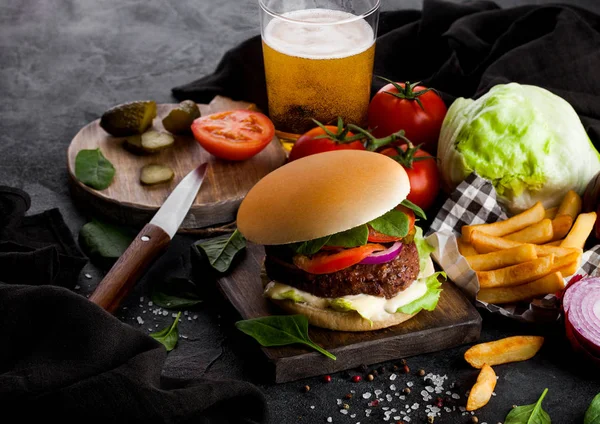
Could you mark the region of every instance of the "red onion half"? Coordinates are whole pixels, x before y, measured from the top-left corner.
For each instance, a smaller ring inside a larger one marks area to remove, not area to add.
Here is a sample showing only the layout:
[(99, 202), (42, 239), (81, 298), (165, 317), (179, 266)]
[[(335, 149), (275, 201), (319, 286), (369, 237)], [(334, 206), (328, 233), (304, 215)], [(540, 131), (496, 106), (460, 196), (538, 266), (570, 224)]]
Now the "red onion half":
[(567, 334), (575, 348), (583, 349), (594, 357), (600, 359), (600, 277), (586, 277), (575, 283), (568, 286), (564, 294), (563, 301), (567, 330)]
[(402, 250), (403, 244), (399, 241), (394, 243), (391, 247), (385, 250), (376, 252), (370, 255), (361, 261), (360, 264), (379, 264), (383, 263), (388, 262), (394, 259), (399, 255)]

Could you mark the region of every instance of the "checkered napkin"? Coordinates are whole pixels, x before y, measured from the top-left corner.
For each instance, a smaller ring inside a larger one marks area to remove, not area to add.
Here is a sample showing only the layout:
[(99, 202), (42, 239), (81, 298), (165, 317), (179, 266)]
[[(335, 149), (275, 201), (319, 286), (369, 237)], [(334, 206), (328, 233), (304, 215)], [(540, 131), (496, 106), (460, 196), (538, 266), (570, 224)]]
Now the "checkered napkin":
[[(445, 203), (435, 218), (427, 234), (427, 240), (435, 249), (432, 255), (434, 259), (448, 275), (449, 279), (453, 281), (476, 305), (489, 311), (522, 321), (531, 322), (545, 322), (554, 321), (559, 317), (560, 309), (555, 296), (551, 294), (530, 303), (524, 302), (499, 306), (476, 300), (476, 295), (479, 290), (479, 283), (475, 273), (469, 266), (464, 257), (459, 253), (456, 239), (461, 233), (462, 225), (489, 223), (508, 218), (499, 205), (492, 183), (473, 173), (464, 181), (460, 184)], [(581, 265), (577, 273), (582, 274), (600, 276), (600, 244), (584, 252)]]

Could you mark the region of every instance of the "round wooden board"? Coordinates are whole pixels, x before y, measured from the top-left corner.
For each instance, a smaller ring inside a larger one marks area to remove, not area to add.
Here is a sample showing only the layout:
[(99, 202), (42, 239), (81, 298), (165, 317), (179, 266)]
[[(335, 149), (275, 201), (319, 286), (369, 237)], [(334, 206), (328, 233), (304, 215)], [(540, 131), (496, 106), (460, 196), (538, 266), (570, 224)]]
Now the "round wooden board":
[[(210, 163), (202, 186), (188, 214), (180, 227), (179, 232), (188, 232), (201, 228), (233, 221), (240, 203), (251, 187), (267, 174), (285, 163), (286, 154), (278, 139), (274, 138), (264, 150), (249, 160), (237, 162), (221, 160), (206, 152), (195, 140), (192, 135), (175, 136), (175, 144), (156, 154), (140, 156), (129, 152), (123, 145), (123, 138), (112, 137), (101, 128), (98, 119), (82, 128), (73, 139), (68, 149), (68, 167), (71, 192), (74, 200), (78, 205), (95, 215), (99, 214), (113, 222), (140, 228), (148, 222), (183, 177), (202, 162)], [(105, 157), (113, 164), (116, 170), (114, 180), (106, 190), (98, 191), (79, 182), (75, 176), (75, 157), (80, 150), (100, 148)], [(154, 186), (143, 186), (138, 179), (141, 167), (150, 163), (158, 163), (169, 165), (176, 175), (171, 182)], [(199, 105), (202, 115), (227, 110), (248, 108), (250, 104), (217, 96), (209, 105)], [(163, 130), (162, 120), (176, 104), (159, 104), (152, 129)]]

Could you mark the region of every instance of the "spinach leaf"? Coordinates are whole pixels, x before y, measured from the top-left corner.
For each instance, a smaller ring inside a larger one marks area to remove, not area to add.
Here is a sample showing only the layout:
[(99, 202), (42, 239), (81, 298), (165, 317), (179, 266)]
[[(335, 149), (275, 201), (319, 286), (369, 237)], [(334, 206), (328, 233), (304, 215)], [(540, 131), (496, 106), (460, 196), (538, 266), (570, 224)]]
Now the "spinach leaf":
[(600, 423), (600, 392), (593, 399), (585, 414), (584, 419), (584, 424), (596, 424)]
[(392, 210), (368, 223), (372, 228), (379, 232), (389, 236), (398, 237), (403, 237), (407, 235), (409, 227), (408, 217), (405, 213), (396, 210)]
[(108, 259), (116, 259), (120, 257), (123, 252), (127, 249), (135, 237), (130, 230), (122, 227), (99, 221), (94, 219), (90, 222), (85, 224), (80, 230), (79, 235), (79, 242), (87, 253), (92, 256), (97, 256)]
[(338, 233), (331, 235), (329, 239), (326, 244), (329, 246), (342, 247), (348, 248), (365, 245), (367, 242), (369, 230), (368, 231), (368, 226), (365, 224), (354, 228)]
[(548, 390), (547, 387), (543, 392), (538, 400), (535, 404), (519, 406), (511, 410), (505, 418), (504, 424), (551, 424), (551, 419), (547, 412), (542, 409), (542, 402)]
[(325, 236), (317, 239), (309, 240), (304, 242), (291, 244), (293, 249), (299, 254), (306, 255), (311, 255), (317, 253), (329, 240), (330, 236)]
[(171, 309), (185, 309), (194, 306), (203, 301), (199, 295), (199, 291), (197, 286), (193, 282), (186, 278), (171, 278), (160, 282), (152, 287), (151, 296), (153, 303), (161, 307)]
[(88, 150), (84, 149), (79, 151), (75, 160), (75, 175), (78, 180), (84, 184), (95, 189), (100, 190), (106, 189), (112, 182), (115, 173), (115, 169), (111, 162), (106, 159), (99, 148), (94, 150)]
[(236, 254), (246, 247), (246, 241), (242, 234), (237, 229), (230, 235), (225, 235), (194, 243), (198, 250), (202, 251), (207, 258), (211, 266), (216, 270), (220, 272), (224, 272), (228, 270)]
[(157, 332), (149, 334), (150, 336), (163, 344), (168, 352), (174, 349), (177, 344), (179, 335), (178, 332), (178, 325), (181, 312), (179, 312), (175, 318), (173, 323), (169, 326)]
[(304, 344), (316, 350), (331, 359), (336, 360), (334, 355), (312, 342), (308, 335), (308, 319), (303, 315), (288, 315), (284, 316), (270, 316), (240, 321), (236, 322), (236, 328), (257, 340), (263, 346), (279, 346), (297, 343)]
[(401, 205), (406, 207), (414, 212), (416, 216), (423, 219), (427, 219), (424, 211), (417, 205), (413, 203), (407, 199), (406, 199), (401, 202)]

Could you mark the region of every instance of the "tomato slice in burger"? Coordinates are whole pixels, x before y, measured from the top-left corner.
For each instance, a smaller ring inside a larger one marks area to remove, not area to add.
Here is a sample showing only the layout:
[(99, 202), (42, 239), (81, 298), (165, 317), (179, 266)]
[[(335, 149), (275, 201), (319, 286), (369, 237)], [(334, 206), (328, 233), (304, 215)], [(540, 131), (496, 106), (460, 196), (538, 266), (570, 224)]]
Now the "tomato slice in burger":
[[(374, 243), (389, 243), (401, 240), (403, 237), (396, 237), (387, 235), (382, 233), (375, 230), (369, 226), (369, 230), (368, 241)], [(402, 205), (398, 205), (395, 209), (399, 211), (403, 212), (407, 215), (409, 222), (408, 234), (410, 234), (414, 227), (416, 218), (414, 212), (410, 209)]]
[(275, 130), (272, 121), (262, 113), (248, 110), (234, 110), (232, 111), (220, 112), (200, 117), (193, 121), (191, 128), (195, 138), (204, 149), (215, 156), (223, 159), (239, 161), (248, 159), (264, 149), (274, 137)]
[(377, 244), (368, 244), (366, 245), (342, 250), (336, 253), (330, 253), (324, 252), (318, 253), (311, 258), (304, 255), (296, 255), (293, 259), (294, 264), (299, 268), (309, 273), (316, 274), (326, 274), (336, 272), (358, 263), (374, 252), (387, 249), (383, 245)]

